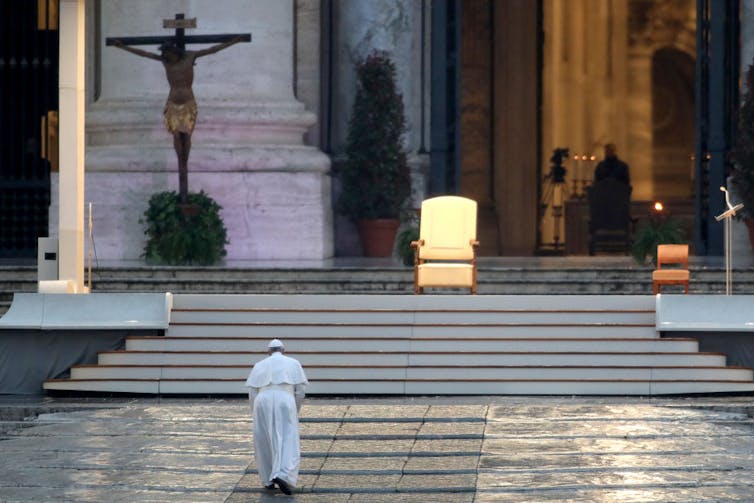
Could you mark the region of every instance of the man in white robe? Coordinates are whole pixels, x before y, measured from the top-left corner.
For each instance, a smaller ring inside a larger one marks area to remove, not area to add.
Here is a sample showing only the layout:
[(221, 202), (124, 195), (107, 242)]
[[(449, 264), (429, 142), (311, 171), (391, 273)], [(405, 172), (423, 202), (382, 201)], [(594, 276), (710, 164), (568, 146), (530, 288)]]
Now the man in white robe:
[(278, 339), (273, 339), (268, 345), (269, 356), (255, 364), (246, 382), (252, 409), (255, 459), (260, 479), (265, 488), (272, 490), (276, 484), (284, 494), (290, 494), (297, 481), (300, 461), (300, 443), (298, 423), (298, 415), (305, 395), (304, 388), (308, 382), (302, 367), (298, 361), (284, 355), (284, 344)]

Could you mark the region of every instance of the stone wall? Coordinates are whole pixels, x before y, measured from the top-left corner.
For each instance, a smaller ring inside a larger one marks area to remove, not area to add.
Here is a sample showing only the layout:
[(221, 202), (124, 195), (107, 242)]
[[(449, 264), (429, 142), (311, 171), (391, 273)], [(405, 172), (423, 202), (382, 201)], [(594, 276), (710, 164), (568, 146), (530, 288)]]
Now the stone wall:
[[(163, 125), (162, 110), (169, 89), (160, 63), (105, 45), (105, 37), (123, 36), (168, 35), (173, 31), (162, 29), (162, 21), (180, 13), (197, 18), (198, 27), (186, 34), (252, 33), (251, 44), (239, 44), (197, 60), (193, 87), (199, 110), (189, 162), (189, 189), (193, 192), (204, 190), (222, 206), (230, 242), (227, 248), (229, 260), (320, 259), (332, 256), (332, 214), (330, 198), (329, 158), (315, 147), (304, 144), (303, 137), (316, 122), (316, 116), (294, 95), (296, 52), (294, 48), (295, 6), (293, 1), (265, 0), (186, 1), (110, 0), (88, 10), (92, 61), (87, 86), (94, 86), (87, 112), (86, 201), (93, 204), (95, 244), (99, 260), (138, 260), (144, 245), (143, 225), (139, 221), (153, 192), (178, 189), (177, 163), (171, 137)], [(318, 3), (308, 2), (309, 19), (316, 16)], [(298, 75), (311, 81), (317, 78), (311, 69)], [(316, 104), (310, 94), (303, 93), (310, 104)], [(142, 49), (156, 52), (156, 46), (146, 46)], [(51, 227), (55, 225), (55, 200)]]

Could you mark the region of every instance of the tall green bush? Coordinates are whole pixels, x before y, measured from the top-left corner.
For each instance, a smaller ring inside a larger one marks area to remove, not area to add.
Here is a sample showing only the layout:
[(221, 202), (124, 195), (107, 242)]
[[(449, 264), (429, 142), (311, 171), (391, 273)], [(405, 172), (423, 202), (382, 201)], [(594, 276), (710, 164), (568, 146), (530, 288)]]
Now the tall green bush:
[(373, 52), (356, 66), (357, 89), (349, 122), (345, 153), (347, 158), (343, 166), (337, 170), (341, 183), (342, 190), (336, 203), (336, 211), (355, 220), (385, 218), (399, 218), (402, 207), (411, 194), (410, 173), (401, 141), (406, 129), (403, 101), (395, 82), (396, 71), (394, 63), (382, 52)]

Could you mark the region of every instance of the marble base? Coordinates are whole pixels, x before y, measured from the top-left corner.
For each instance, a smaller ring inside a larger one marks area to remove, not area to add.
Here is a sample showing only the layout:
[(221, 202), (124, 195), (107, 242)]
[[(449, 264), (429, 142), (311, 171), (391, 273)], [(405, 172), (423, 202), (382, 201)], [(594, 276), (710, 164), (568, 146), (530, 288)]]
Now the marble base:
[[(203, 190), (220, 204), (230, 243), (226, 247), (228, 260), (311, 259), (329, 258), (333, 255), (332, 216), (330, 193), (329, 158), (313, 147), (292, 147), (219, 149), (198, 149), (190, 159), (189, 188), (193, 193)], [(135, 151), (129, 146), (88, 150), (87, 165), (95, 162), (99, 170), (87, 170), (85, 202), (93, 205), (93, 230), (96, 255), (98, 260), (139, 260), (146, 241), (144, 233), (145, 225), (140, 222), (152, 194), (166, 190), (178, 190), (178, 176), (172, 149), (152, 147)], [(52, 179), (51, 237), (57, 234), (57, 210), (58, 180), (55, 174)]]
[[(247, 147), (251, 145), (302, 145), (302, 135), (316, 122), (316, 115), (305, 110), (303, 104), (294, 100), (265, 103), (252, 103), (229, 100), (198, 100), (198, 115), (192, 138), (192, 161), (196, 162), (193, 149), (216, 147)], [(165, 128), (163, 115), (164, 99), (148, 99), (138, 100), (129, 98), (122, 100), (103, 100), (89, 105), (86, 118), (87, 147), (131, 146), (132, 148), (172, 146), (172, 136)]]

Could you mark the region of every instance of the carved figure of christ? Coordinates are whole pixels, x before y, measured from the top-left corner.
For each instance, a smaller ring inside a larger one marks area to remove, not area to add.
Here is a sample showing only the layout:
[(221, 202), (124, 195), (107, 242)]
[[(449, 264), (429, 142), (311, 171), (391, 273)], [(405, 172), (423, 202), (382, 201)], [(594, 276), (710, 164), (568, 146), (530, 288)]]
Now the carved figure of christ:
[[(197, 117), (197, 107), (192, 88), (194, 75), (193, 67), (197, 58), (215, 53), (239, 42), (247, 42), (251, 40), (250, 34), (193, 36), (183, 36), (184, 27), (195, 27), (195, 19), (184, 20), (182, 14), (177, 14), (175, 20), (165, 20), (164, 27), (176, 28), (176, 37), (130, 37), (108, 38), (106, 43), (136, 55), (161, 62), (164, 66), (170, 90), (165, 106), (164, 113), (165, 126), (172, 135), (178, 163), (180, 204), (188, 205), (188, 162), (191, 146), (191, 138)], [(203, 43), (222, 41), (208, 48), (194, 51), (185, 49), (185, 43)], [(149, 52), (132, 46), (137, 45), (153, 44), (161, 42), (160, 53)]]

